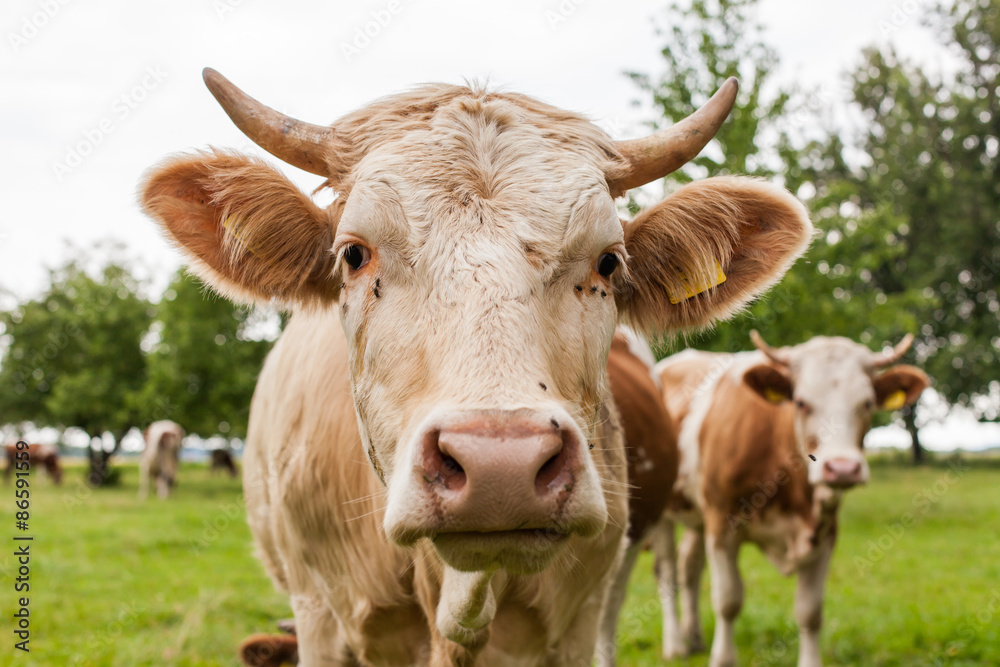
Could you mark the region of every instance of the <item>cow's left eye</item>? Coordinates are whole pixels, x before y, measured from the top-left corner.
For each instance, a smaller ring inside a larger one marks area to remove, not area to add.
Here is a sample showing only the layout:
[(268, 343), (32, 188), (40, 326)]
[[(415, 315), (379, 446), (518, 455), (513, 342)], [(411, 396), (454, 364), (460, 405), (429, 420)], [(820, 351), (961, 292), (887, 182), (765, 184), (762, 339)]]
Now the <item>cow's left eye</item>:
[(595, 271), (603, 277), (608, 279), (613, 274), (619, 265), (620, 261), (617, 255), (613, 253), (605, 253), (600, 256), (595, 264)]

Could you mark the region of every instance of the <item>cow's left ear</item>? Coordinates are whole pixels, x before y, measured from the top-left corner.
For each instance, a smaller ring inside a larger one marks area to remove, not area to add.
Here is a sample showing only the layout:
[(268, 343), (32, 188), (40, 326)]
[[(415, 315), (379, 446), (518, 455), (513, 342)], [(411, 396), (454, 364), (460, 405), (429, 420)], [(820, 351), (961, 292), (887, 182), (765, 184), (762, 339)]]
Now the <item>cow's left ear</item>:
[(633, 221), (624, 224), (629, 269), (618, 299), (623, 318), (646, 333), (655, 334), (672, 329), (690, 329), (708, 326), (714, 320), (730, 316), (781, 278), (790, 265), (808, 247), (813, 230), (805, 207), (787, 191), (762, 181), (744, 177), (716, 177), (687, 184), (659, 204), (641, 212)]
[(790, 376), (782, 369), (770, 364), (760, 364), (749, 369), (744, 373), (743, 380), (746, 385), (770, 403), (779, 404), (792, 398), (793, 388)]
[(876, 377), (873, 382), (876, 394), (876, 402), (880, 409), (887, 410), (896, 410), (906, 405), (913, 405), (918, 399), (920, 395), (931, 383), (928, 377), (921, 369), (908, 365), (901, 365), (890, 368)]

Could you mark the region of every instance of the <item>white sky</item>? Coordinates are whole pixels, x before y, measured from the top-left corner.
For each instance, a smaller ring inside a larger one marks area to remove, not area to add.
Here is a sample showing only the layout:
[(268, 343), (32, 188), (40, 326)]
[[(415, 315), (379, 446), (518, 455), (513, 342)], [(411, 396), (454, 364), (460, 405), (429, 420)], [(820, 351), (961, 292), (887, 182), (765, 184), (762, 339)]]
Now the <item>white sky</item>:
[[(216, 145), (260, 153), (230, 122), (201, 83), (201, 68), (212, 65), (250, 94), (285, 113), (318, 124), (327, 123), (377, 97), (428, 81), (482, 80), (587, 114), (618, 137), (636, 136), (645, 117), (631, 105), (638, 92), (622, 71), (659, 72), (661, 40), (654, 36), (652, 20), (668, 3), (657, 0), (509, 0), (500, 4), (449, 0), (358, 0), (350, 2), (235, 0), (181, 0), (173, 2), (138, 2), (122, 0), (5, 0), (0, 20), (0, 182), (0, 287), (23, 299), (41, 291), (48, 270), (71, 256), (66, 240), (81, 249), (108, 237), (126, 242), (128, 255), (140, 259), (140, 270), (160, 288), (181, 260), (137, 209), (134, 190), (143, 171), (171, 152)], [(846, 0), (836, 3), (807, 0), (762, 0), (759, 18), (783, 62), (783, 77), (821, 88), (833, 100), (842, 100), (843, 72), (857, 62), (862, 47), (891, 40), (901, 51), (935, 68), (940, 51), (912, 11), (930, 0)], [(347, 57), (343, 50), (376, 14), (390, 18), (359, 52)], [(306, 191), (312, 191), (320, 178), (281, 164), (281, 168)], [(87, 154), (77, 162), (67, 154), (79, 145)]]

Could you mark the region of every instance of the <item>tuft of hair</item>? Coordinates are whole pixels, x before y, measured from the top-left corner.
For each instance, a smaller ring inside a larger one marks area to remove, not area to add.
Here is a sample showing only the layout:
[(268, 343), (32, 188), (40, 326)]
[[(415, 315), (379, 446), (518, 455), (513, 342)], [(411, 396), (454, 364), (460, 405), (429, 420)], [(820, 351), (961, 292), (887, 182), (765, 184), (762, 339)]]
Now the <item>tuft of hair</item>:
[(140, 187), (139, 202), (144, 211), (158, 222), (166, 234), (191, 262), (193, 272), (222, 294), (238, 302), (253, 303), (272, 300), (305, 303), (327, 300), (337, 290), (333, 274), (334, 258), (330, 252), (336, 222), (343, 204), (322, 210), (272, 166), (260, 159), (225, 150), (211, 150), (173, 156), (147, 172)]
[[(784, 189), (757, 179), (727, 176), (706, 179), (685, 185), (659, 204), (643, 211), (632, 221), (625, 224), (625, 244), (629, 256), (628, 271), (621, 289), (625, 304), (624, 320), (651, 336), (673, 330), (690, 331), (710, 326), (714, 320), (728, 318), (746, 306), (754, 298), (781, 279), (793, 262), (807, 249), (814, 231), (804, 205)], [(720, 267), (727, 278), (717, 286)], [(697, 294), (685, 298), (690, 291)], [(671, 303), (671, 294), (678, 303)]]

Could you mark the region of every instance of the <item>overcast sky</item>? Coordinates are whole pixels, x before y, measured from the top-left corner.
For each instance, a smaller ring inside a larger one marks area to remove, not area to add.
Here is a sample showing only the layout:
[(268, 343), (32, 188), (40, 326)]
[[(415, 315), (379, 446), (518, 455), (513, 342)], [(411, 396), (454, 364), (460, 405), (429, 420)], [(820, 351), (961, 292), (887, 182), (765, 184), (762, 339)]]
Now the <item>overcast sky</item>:
[[(0, 165), (0, 286), (23, 298), (43, 289), (47, 269), (70, 256), (64, 240), (84, 248), (103, 238), (121, 239), (159, 286), (180, 260), (135, 205), (135, 187), (143, 171), (169, 153), (212, 145), (256, 151), (229, 121), (203, 86), (200, 69), (211, 65), (263, 102), (304, 120), (325, 124), (377, 97), (427, 81), (485, 80), (589, 115), (614, 134), (627, 138), (641, 132), (641, 113), (629, 104), (638, 94), (623, 70), (658, 72), (662, 43), (654, 34), (652, 21), (667, 3), (647, 0), (515, 0), (489, 3), (434, 0), (291, 1), (278, 3), (261, 0), (184, 0), (172, 2), (129, 2), (125, 0), (5, 0), (0, 25), (0, 136), (4, 159)], [(795, 0), (763, 0), (759, 17), (785, 65), (784, 75), (837, 93), (843, 88), (839, 74), (856, 62), (862, 46), (893, 40), (906, 52), (925, 59), (932, 41), (909, 10), (922, 5), (920, 1), (846, 0), (838, 3)], [(310, 192), (320, 179), (282, 164), (296, 182)], [(380, 19), (383, 25), (367, 26), (374, 36), (357, 38), (369, 22)]]

